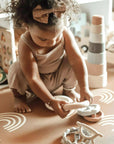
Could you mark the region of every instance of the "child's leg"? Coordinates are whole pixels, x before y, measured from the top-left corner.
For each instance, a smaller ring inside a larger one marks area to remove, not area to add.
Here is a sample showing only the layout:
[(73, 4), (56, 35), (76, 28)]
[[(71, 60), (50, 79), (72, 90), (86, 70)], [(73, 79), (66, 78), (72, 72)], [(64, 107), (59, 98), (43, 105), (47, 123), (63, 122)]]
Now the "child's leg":
[(75, 90), (76, 88), (77, 83), (78, 83), (76, 79), (76, 77), (73, 71), (71, 66), (68, 61), (67, 56), (65, 56), (63, 62), (61, 66), (60, 73), (61, 73), (61, 78), (63, 79), (62, 77), (64, 77), (63, 83), (63, 95), (69, 96), (69, 97), (73, 99), (73, 101), (79, 100), (80, 96)]
[(76, 77), (72, 68), (68, 61), (67, 57), (65, 55), (64, 59), (63, 64), (61, 71), (61, 73), (65, 74), (64, 75), (63, 86), (63, 94), (67, 96), (68, 96), (74, 100), (72, 101), (76, 101), (79, 100), (80, 96), (76, 91), (76, 87), (78, 83)]
[(74, 100), (78, 98), (79, 98), (79, 93), (78, 95), (75, 91), (76, 83), (76, 78), (72, 69), (68, 61), (66, 56), (64, 56), (64, 58), (60, 66), (57, 71), (51, 74), (41, 74), (41, 77), (44, 83), (50, 92), (54, 95), (55, 95), (55, 91), (61, 86), (63, 86), (63, 94), (68, 96), (72, 98)]
[(9, 87), (12, 91), (14, 95), (15, 101), (14, 106), (14, 110), (17, 112), (23, 113), (26, 112), (30, 112), (31, 110), (27, 104), (26, 103), (26, 97), (25, 90), (26, 92), (28, 85), (27, 87), (27, 82), (21, 70), (18, 62), (17, 62), (13, 64), (12, 64), (10, 68), (9, 67), (8, 76), (8, 83)]

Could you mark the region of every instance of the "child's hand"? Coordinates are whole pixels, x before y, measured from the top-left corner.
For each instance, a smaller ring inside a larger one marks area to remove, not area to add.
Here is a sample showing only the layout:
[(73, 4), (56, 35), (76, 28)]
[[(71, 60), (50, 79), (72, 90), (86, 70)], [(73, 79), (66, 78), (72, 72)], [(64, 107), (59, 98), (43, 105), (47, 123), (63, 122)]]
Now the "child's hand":
[(67, 102), (62, 100), (58, 100), (54, 99), (54, 100), (50, 102), (51, 107), (52, 107), (57, 114), (62, 118), (64, 118), (68, 115), (69, 111), (66, 111), (63, 109), (63, 105), (69, 103)]
[(89, 100), (90, 101), (90, 105), (93, 101), (93, 95), (89, 89), (90, 88), (81, 88), (80, 91), (80, 101)]

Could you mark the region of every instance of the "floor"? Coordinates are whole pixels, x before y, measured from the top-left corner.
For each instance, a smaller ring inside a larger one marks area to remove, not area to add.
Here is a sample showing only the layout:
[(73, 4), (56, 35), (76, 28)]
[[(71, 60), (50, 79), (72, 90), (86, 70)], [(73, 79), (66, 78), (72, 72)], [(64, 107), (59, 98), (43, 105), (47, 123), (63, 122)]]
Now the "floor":
[[(104, 114), (104, 117), (99, 122), (95, 123), (88, 122), (81, 117), (76, 114), (71, 117), (66, 119), (62, 119), (53, 112), (47, 109), (41, 100), (38, 99), (34, 101), (30, 104), (32, 108), (32, 113), (28, 113), (23, 115), (22, 114), (18, 114), (13, 112), (13, 103), (14, 101), (13, 96), (11, 92), (8, 88), (2, 89), (0, 91), (0, 144), (59, 144), (61, 143), (61, 139), (64, 132), (67, 128), (76, 127), (76, 121), (79, 121), (89, 125), (104, 135), (103, 137), (97, 137), (95, 140), (95, 144), (114, 144), (114, 72), (108, 71), (108, 82), (107, 87), (101, 89), (95, 92), (100, 94), (96, 95), (94, 99), (94, 103), (99, 103)], [(96, 90), (92, 90), (93, 94)]]

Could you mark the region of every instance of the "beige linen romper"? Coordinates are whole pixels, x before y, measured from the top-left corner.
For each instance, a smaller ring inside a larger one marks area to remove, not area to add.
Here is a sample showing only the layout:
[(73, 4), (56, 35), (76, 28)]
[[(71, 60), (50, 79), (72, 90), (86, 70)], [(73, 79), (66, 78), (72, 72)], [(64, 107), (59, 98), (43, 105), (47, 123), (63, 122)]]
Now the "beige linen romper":
[[(38, 53), (36, 48), (34, 48), (34, 44), (28, 31), (21, 36), (21, 38), (26, 45), (30, 48), (33, 54), (38, 65), (38, 68), (40, 75), (41, 78), (48, 90), (52, 93), (61, 86), (66, 89), (71, 89), (75, 87), (76, 83), (76, 78), (72, 69), (67, 59), (67, 57), (64, 48), (64, 38), (62, 38), (61, 43), (58, 45), (53, 49), (47, 53), (45, 54), (40, 54)], [(23, 95), (27, 89), (28, 89), (29, 85), (22, 71), (18, 59), (18, 61), (12, 64), (9, 69), (8, 74), (8, 83), (10, 88), (16, 89), (19, 93)]]

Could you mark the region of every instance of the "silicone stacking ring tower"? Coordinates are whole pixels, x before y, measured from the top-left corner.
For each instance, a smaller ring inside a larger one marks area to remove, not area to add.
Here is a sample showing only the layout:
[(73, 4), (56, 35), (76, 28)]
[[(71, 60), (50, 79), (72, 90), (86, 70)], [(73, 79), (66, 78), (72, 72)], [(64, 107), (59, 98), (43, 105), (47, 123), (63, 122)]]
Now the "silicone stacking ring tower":
[(105, 87), (107, 84), (107, 76), (106, 63), (106, 59), (105, 42), (105, 32), (104, 17), (100, 15), (94, 15), (92, 18), (92, 22), (90, 30), (89, 46), (87, 58), (86, 64), (87, 62), (88, 76), (89, 84), (90, 88), (98, 88)]

